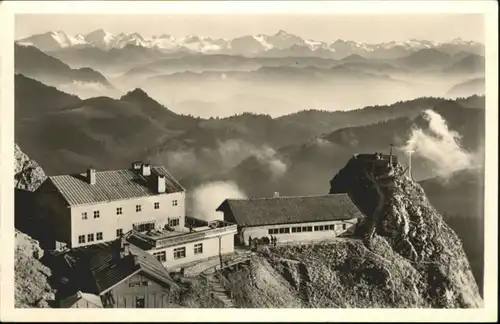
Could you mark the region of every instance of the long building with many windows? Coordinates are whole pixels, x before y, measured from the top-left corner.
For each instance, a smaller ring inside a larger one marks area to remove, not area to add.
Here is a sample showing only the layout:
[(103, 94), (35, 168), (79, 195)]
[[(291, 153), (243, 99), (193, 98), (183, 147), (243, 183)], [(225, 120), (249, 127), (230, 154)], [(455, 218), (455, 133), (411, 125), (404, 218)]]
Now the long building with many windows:
[(281, 242), (319, 241), (353, 234), (360, 219), (365, 217), (347, 194), (334, 194), (314, 196), (262, 198), (240, 199), (226, 199), (216, 210), (222, 212), (225, 221), (234, 223), (238, 226), (237, 243), (243, 245), (248, 245), (252, 239), (260, 239), (274, 237)]
[(185, 230), (185, 190), (173, 176), (163, 167), (153, 167), (149, 164), (138, 162), (134, 162), (130, 169), (98, 172), (93, 169), (88, 169), (86, 173), (54, 176), (49, 177), (37, 190), (37, 206), (44, 223), (51, 232), (50, 236), (58, 245), (73, 248), (111, 241), (132, 230), (143, 232), (160, 229)]

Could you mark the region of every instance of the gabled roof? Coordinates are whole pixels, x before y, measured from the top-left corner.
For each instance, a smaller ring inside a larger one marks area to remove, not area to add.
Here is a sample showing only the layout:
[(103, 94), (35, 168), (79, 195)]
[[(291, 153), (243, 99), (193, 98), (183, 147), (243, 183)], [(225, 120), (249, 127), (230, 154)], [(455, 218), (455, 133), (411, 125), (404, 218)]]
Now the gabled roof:
[(251, 226), (272, 225), (292, 223), (317, 222), (325, 221), (344, 220), (363, 217), (364, 215), (352, 201), (348, 194), (334, 194), (315, 196), (264, 198), (238, 199), (226, 199), (217, 209), (217, 211), (225, 211), (229, 209), (233, 214), (236, 222), (239, 226)]
[(172, 278), (168, 272), (162, 264), (153, 256), (149, 253), (132, 244), (130, 246), (130, 251), (131, 255), (136, 256), (141, 271), (146, 274), (170, 286), (176, 286)]
[(138, 172), (131, 170), (101, 171), (96, 173), (96, 183), (92, 185), (87, 182), (86, 174), (77, 174), (52, 176), (48, 179), (55, 187), (65, 200), (69, 206), (98, 203), (102, 202), (123, 200), (134, 198), (158, 195), (157, 189), (157, 175), (164, 176), (166, 185), (166, 194), (185, 191), (178, 181), (163, 167), (151, 167), (151, 176), (143, 176)]
[(121, 254), (121, 240), (119, 239), (112, 242), (105, 248), (93, 250), (89, 256), (86, 262), (79, 264), (84, 267), (88, 267), (91, 279), (91, 286), (86, 288), (89, 292), (93, 292), (100, 295), (111, 289), (125, 280), (138, 273), (143, 273), (149, 276), (153, 279), (168, 286), (176, 286), (168, 272), (158, 260), (147, 252), (129, 243), (130, 254), (123, 256)]

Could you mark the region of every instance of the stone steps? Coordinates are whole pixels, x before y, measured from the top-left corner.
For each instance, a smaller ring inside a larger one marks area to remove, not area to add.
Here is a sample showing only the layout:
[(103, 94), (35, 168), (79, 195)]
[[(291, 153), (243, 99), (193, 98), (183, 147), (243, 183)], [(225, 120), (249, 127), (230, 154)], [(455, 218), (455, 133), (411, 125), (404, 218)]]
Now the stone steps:
[(206, 275), (207, 280), (210, 284), (210, 286), (213, 296), (217, 298), (222, 301), (225, 306), (225, 308), (235, 308), (235, 306), (227, 291), (222, 285), (217, 277), (213, 274), (211, 275)]

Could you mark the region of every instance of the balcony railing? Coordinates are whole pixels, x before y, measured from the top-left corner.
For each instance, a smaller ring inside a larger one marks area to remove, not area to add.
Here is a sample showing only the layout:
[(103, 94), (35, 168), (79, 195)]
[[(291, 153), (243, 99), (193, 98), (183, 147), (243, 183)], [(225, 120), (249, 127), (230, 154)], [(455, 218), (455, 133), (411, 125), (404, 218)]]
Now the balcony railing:
[(197, 233), (192, 233), (182, 234), (178, 236), (170, 237), (165, 238), (156, 240), (155, 244), (156, 248), (175, 245), (183, 243), (188, 241), (201, 239), (205, 237), (205, 234), (201, 232)]

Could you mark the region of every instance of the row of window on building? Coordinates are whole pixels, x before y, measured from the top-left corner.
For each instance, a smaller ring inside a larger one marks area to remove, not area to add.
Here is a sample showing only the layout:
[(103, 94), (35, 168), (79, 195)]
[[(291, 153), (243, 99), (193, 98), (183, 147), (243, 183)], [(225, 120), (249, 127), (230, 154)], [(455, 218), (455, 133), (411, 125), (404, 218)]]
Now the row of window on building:
[[(149, 223), (141, 224), (137, 225), (133, 225), (134, 230), (141, 232), (145, 232), (147, 231), (154, 230), (155, 228), (155, 224), (156, 223), (153, 222)], [(87, 238), (86, 240), (85, 235), (81, 235), (78, 237), (78, 241), (81, 245), (81, 243), (92, 242), (94, 241), (94, 234), (87, 234)], [(178, 226), (180, 223), (179, 217), (175, 219), (169, 219), (169, 226)], [(121, 228), (116, 230), (116, 237), (121, 237), (123, 234), (123, 229)], [(98, 232), (97, 234), (96, 232), (96, 240), (99, 241), (103, 239), (103, 235), (102, 232)]]
[[(94, 235), (92, 232), (91, 234), (87, 234), (87, 236), (83, 235), (79, 235), (78, 238), (78, 240), (79, 244), (91, 242), (94, 242)], [(103, 240), (103, 234), (102, 232), (98, 232), (97, 234), (96, 232), (95, 239), (96, 241), (100, 241)], [(122, 230), (121, 228), (116, 230), (116, 235), (117, 237), (121, 237), (123, 234), (123, 228)]]
[[(123, 208), (121, 207), (117, 207), (116, 210), (116, 215), (122, 215), (123, 213)], [(93, 217), (95, 218), (99, 218), (100, 216), (100, 212), (99, 210), (95, 210), (94, 212), (93, 210)], [(155, 210), (156, 210), (160, 209), (160, 203), (158, 202), (154, 202), (153, 206)], [(88, 219), (88, 215), (87, 212), (82, 212), (82, 219), (84, 220)], [(136, 205), (136, 212), (141, 212), (142, 210), (142, 205)], [(178, 206), (178, 202), (177, 200), (173, 200), (172, 203), (173, 206)]]
[[(268, 230), (269, 235), (276, 234), (282, 234), (299, 233), (303, 232), (324, 231), (333, 231), (337, 229), (335, 224), (331, 224), (329, 225), (307, 226), (302, 226), (287, 228), (289, 227), (273, 228)], [(347, 225), (346, 224), (342, 224), (342, 230), (346, 230), (347, 229)], [(340, 227), (340, 223), (338, 226)]]
[[(186, 247), (178, 247), (180, 248), (175, 248), (173, 251), (173, 257), (174, 259), (178, 259), (185, 258), (186, 256)], [(159, 252), (153, 253), (153, 256), (157, 258), (161, 263), (166, 262), (166, 251), (161, 251), (163, 252)], [(193, 251), (195, 255), (198, 255), (203, 253), (203, 243), (199, 243), (194, 245)]]
[(102, 241), (103, 239), (103, 233), (101, 232), (97, 232), (96, 234), (95, 232), (95, 237), (94, 237), (94, 233), (92, 233), (85, 235), (79, 235), (78, 238), (78, 243), (80, 244), (88, 242), (94, 242), (94, 238), (95, 238), (95, 241)]

